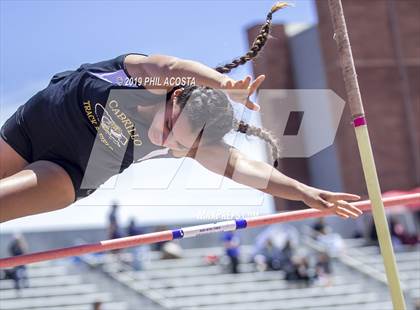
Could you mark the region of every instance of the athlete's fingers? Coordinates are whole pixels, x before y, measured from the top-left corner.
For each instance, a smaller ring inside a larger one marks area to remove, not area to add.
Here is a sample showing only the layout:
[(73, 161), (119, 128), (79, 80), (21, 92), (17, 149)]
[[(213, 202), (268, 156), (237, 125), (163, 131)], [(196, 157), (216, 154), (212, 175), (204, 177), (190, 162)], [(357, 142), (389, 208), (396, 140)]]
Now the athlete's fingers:
[(312, 208), (322, 211), (328, 211), (332, 207), (335, 205), (324, 200), (318, 196), (310, 196), (304, 201), (305, 203), (305, 204)]
[(359, 216), (359, 215), (344, 207), (340, 205), (336, 207), (336, 212), (338, 211), (349, 216), (349, 217), (356, 218)]
[(325, 207), (329, 209), (329, 208), (333, 208), (335, 205), (334, 203), (327, 200), (321, 198), (321, 200)]
[(343, 200), (339, 200), (338, 202), (337, 200), (337, 204), (342, 207), (348, 210), (353, 214), (358, 217), (359, 216), (363, 214), (362, 210), (361, 210), (355, 206)]
[(260, 110), (260, 106), (256, 103), (253, 102), (248, 98), (245, 103), (244, 105), (249, 109), (250, 109), (254, 111), (258, 111)]
[(348, 217), (356, 218), (363, 213), (357, 208), (345, 201), (339, 201), (335, 203), (330, 202), (325, 200), (321, 198), (321, 199), (317, 200), (317, 201), (321, 207), (320, 209), (328, 210), (329, 209), (331, 210), (340, 216), (344, 218), (350, 218)]
[(240, 80), (239, 80), (234, 83), (233, 84), (232, 89), (239, 89), (240, 87), (240, 85), (242, 81)]
[(251, 77), (252, 76), (248, 75), (243, 79), (243, 87), (244, 89), (248, 89), (249, 86), (251, 81)]
[(357, 195), (353, 194), (345, 193), (340, 193), (326, 192), (321, 194), (322, 195), (324, 199), (337, 201), (338, 200), (343, 200), (356, 201), (360, 199), (361, 197)]
[(260, 75), (255, 79), (249, 87), (249, 95), (252, 95), (260, 86), (265, 79), (265, 75)]
[(234, 83), (230, 80), (226, 82), (225, 87), (227, 89), (231, 89), (233, 84)]
[(345, 219), (348, 219), (349, 217), (349, 215), (348, 215), (342, 211), (337, 209), (335, 212), (336, 214)]
[(235, 84), (235, 89), (241, 90), (245, 90), (244, 91), (249, 87), (245, 86), (245, 82), (246, 82), (244, 78), (243, 80), (236, 81), (238, 82), (236, 83)]
[(344, 218), (349, 218), (349, 214), (347, 213), (345, 209), (341, 208), (333, 203), (331, 203), (322, 199), (318, 199), (317, 202), (318, 202), (319, 208), (317, 207), (320, 211), (328, 210)]

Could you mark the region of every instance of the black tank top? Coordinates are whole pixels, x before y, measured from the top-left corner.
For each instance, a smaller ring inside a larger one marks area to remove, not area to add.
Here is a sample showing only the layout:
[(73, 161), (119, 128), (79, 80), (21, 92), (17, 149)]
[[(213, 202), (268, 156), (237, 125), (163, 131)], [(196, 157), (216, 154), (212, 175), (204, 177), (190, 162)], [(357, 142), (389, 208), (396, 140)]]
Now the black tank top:
[(75, 71), (67, 71), (55, 75), (51, 81), (51, 86), (60, 84), (60, 89), (64, 91), (62, 104), (66, 106), (68, 113), (81, 116), (85, 125), (91, 134), (87, 135), (80, 133), (80, 137), (72, 137), (78, 139), (77, 144), (80, 148), (85, 147), (84, 152), (78, 150), (79, 160), (84, 165), (85, 175), (84, 188), (94, 188), (113, 175), (121, 172), (134, 162), (159, 157), (172, 157), (168, 149), (152, 144), (148, 137), (148, 125), (139, 119), (139, 114), (137, 110), (137, 105), (146, 106), (166, 103), (166, 95), (158, 95), (150, 92), (140, 85), (136, 79), (130, 76), (124, 65), (125, 54), (109, 60), (91, 64), (83, 64)]

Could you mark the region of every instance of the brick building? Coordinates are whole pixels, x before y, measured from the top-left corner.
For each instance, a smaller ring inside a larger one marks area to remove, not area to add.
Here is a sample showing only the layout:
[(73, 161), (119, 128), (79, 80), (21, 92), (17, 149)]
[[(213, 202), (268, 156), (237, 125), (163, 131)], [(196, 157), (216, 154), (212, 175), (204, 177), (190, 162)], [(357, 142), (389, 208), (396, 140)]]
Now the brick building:
[[(362, 1), (342, 0), (343, 4), (366, 115), (382, 191), (395, 189), (408, 190), (420, 184), (420, 29), (420, 1), (406, 0), (380, 0)], [(315, 1), (319, 19), (318, 25), (309, 27), (296, 27), (296, 25), (273, 25), (272, 36), (276, 39), (270, 39), (261, 54), (253, 63), (254, 75), (266, 74), (267, 78), (262, 87), (266, 89), (331, 89), (342, 98), (346, 98), (341, 70), (339, 65), (338, 58), (327, 1)], [(349, 110), (346, 106), (333, 145), (309, 158), (285, 158), (281, 160), (280, 170), (290, 176), (312, 185), (332, 190), (341, 190), (360, 194), (366, 197), (367, 193), (353, 127), (350, 125), (351, 117)], [(279, 110), (275, 104), (261, 109), (263, 125), (270, 128), (270, 124), (275, 123)], [(260, 29), (260, 24), (247, 30), (250, 45)], [(294, 208), (293, 203), (278, 200), (277, 209)], [(283, 136), (283, 132), (276, 132), (277, 136)]]

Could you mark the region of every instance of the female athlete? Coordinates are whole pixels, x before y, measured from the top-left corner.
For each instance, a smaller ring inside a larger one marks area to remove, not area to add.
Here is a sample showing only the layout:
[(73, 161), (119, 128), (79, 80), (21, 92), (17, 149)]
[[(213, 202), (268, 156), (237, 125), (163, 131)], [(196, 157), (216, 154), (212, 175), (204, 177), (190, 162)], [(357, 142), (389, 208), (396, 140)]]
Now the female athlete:
[[(249, 76), (237, 81), (232, 79), (225, 74), (255, 57), (267, 41), (273, 13), (281, 7), (274, 6), (247, 54), (223, 66), (212, 69), (198, 62), (162, 55), (126, 54), (107, 61), (82, 65), (77, 70), (63, 72), (55, 75), (48, 86), (36, 94), (13, 114), (1, 128), (0, 153), (0, 222), (63, 208), (71, 204), (76, 200), (87, 196), (112, 176), (118, 174), (135, 162), (161, 157), (192, 157), (209, 170), (277, 197), (302, 201), (310, 207), (322, 210), (329, 208), (343, 218), (357, 218), (362, 212), (348, 202), (360, 199), (357, 195), (331, 192), (308, 186), (286, 176), (269, 164), (251, 159), (245, 154), (224, 142), (223, 137), (232, 130), (248, 135), (258, 136), (270, 145), (276, 166), (280, 153), (275, 137), (265, 129), (256, 127), (235, 119), (232, 106), (228, 98), (254, 110), (259, 107), (248, 99), (258, 88), (266, 77), (260, 76), (253, 81)], [(167, 81), (183, 81), (179, 86)]]

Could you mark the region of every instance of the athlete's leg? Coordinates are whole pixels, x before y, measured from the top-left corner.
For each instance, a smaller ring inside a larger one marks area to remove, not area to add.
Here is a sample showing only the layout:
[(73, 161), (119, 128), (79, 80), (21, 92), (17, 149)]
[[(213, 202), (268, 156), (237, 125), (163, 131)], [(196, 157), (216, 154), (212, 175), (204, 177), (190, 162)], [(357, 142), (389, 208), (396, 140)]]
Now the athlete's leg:
[(10, 176), (22, 170), (24, 167), (28, 165), (28, 162), (20, 155), (6, 142), (0, 136), (0, 179)]
[(0, 180), (0, 222), (6, 221), (29, 215), (51, 211), (63, 208), (74, 202), (75, 194), (73, 184), (69, 176), (65, 170), (57, 164), (47, 161), (37, 161), (28, 165), (22, 170), (12, 175)]

